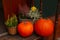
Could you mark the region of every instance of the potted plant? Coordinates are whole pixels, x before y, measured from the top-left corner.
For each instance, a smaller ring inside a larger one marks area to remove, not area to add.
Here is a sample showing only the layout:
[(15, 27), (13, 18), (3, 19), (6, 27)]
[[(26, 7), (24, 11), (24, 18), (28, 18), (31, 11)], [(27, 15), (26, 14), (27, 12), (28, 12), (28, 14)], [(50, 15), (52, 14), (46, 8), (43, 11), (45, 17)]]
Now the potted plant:
[(6, 22), (5, 23), (6, 27), (7, 25), (8, 32), (9, 34), (14, 35), (17, 33), (17, 28), (16, 30), (18, 22), (16, 15), (14, 15), (11, 17), (8, 16), (8, 18)]
[(20, 20), (18, 21), (25, 20), (32, 20), (33, 22), (41, 17), (41, 15), (37, 8), (34, 6), (32, 6), (28, 13), (24, 14), (25, 13), (19, 13), (18, 19)]

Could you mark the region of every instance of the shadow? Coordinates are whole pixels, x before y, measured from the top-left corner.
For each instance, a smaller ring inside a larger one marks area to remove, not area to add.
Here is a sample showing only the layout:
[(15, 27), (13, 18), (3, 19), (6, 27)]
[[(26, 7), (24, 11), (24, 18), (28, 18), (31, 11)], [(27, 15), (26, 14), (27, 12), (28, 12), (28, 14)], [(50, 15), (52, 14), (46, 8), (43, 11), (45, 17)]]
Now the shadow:
[(2, 0), (0, 0), (0, 34), (4, 32), (6, 32), (6, 30), (4, 24), (4, 13), (2, 4)]

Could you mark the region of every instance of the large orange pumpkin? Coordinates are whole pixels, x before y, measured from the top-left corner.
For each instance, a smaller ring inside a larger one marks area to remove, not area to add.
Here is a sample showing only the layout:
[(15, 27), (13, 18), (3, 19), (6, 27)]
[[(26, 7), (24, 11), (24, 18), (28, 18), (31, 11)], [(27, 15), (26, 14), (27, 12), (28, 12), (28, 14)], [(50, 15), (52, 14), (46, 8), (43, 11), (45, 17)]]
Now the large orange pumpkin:
[(30, 21), (22, 21), (22, 22), (18, 24), (18, 32), (21, 36), (25, 37), (30, 36), (33, 32), (33, 23)]
[(34, 25), (35, 27), (35, 31), (38, 35), (43, 36), (48, 36), (52, 34), (54, 29), (54, 25), (52, 21), (53, 20), (47, 19), (42, 18), (38, 20), (37, 20)]

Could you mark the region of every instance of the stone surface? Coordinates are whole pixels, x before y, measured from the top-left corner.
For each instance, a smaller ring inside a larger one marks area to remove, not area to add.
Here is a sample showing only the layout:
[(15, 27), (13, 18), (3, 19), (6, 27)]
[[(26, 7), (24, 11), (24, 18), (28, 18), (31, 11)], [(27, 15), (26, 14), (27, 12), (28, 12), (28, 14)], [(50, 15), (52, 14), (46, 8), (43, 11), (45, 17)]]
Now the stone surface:
[(33, 34), (33, 35), (30, 36), (25, 38), (18, 35), (13, 36), (9, 35), (4, 36), (0, 37), (0, 40), (35, 40), (41, 37), (38, 36)]

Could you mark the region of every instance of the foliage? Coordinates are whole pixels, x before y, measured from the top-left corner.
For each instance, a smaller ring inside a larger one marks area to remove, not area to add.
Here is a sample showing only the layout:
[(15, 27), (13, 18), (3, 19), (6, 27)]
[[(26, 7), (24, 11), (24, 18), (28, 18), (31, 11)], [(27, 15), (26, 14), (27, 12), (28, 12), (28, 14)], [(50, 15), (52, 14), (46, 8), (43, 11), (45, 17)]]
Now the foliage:
[(7, 21), (5, 23), (6, 26), (9, 27), (15, 27), (18, 23), (18, 21), (16, 15), (13, 15), (13, 16), (9, 18), (9, 15)]
[(35, 21), (35, 20), (40, 18), (41, 15), (37, 8), (33, 6), (32, 8), (31, 6), (31, 9), (28, 14), (29, 17), (33, 18), (33, 21)]
[(34, 6), (32, 6), (29, 11), (29, 12), (25, 14), (23, 13), (19, 13), (19, 19), (32, 19), (34, 22), (37, 18), (38, 20), (41, 16), (40, 11), (38, 11), (38, 9)]

